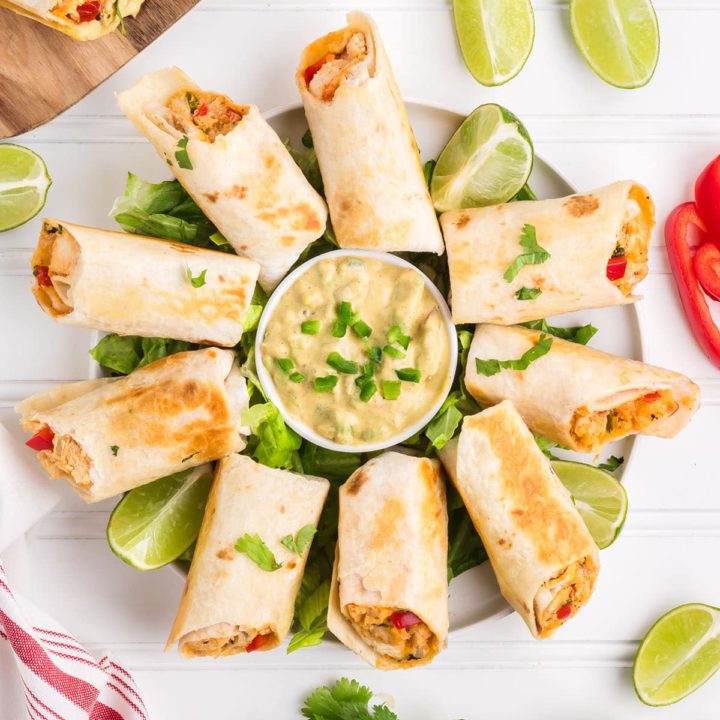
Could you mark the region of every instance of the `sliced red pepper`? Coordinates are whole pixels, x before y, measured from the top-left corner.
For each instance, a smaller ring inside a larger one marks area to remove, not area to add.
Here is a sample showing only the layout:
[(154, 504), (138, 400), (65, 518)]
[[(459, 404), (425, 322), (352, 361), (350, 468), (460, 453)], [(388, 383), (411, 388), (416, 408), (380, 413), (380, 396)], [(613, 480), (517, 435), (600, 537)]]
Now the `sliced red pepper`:
[(33, 268), (33, 273), (36, 279), (38, 286), (51, 286), (52, 282), (49, 276), (49, 267), (40, 265)]
[(198, 117), (199, 117), (207, 115), (208, 111), (208, 107), (207, 104), (200, 104), (193, 114)]
[(246, 652), (250, 653), (251, 652), (258, 650), (265, 646), (271, 638), (271, 634), (266, 634), (264, 635), (258, 635), (250, 642), (246, 648)]
[(307, 85), (309, 85), (313, 78), (326, 62), (325, 58), (307, 67), (304, 72), (304, 78)]
[(76, 8), (79, 16), (79, 22), (82, 23), (92, 21), (96, 19), (100, 10), (100, 0), (95, 0), (81, 4)]
[(720, 300), (720, 248), (711, 242), (705, 242), (698, 248), (693, 261), (693, 269), (701, 286), (708, 295), (715, 300)]
[(662, 396), (660, 392), (652, 392), (643, 396), (643, 400), (647, 402), (651, 402), (660, 399)]
[(698, 214), (709, 232), (713, 241), (720, 244), (720, 155), (708, 164), (698, 178), (695, 185), (695, 201)]
[(617, 256), (611, 257), (607, 264), (606, 274), (608, 279), (612, 281), (623, 278), (626, 272), (627, 266), (627, 258), (623, 255), (619, 255)]
[(716, 366), (720, 368), (720, 332), (713, 319), (704, 293), (694, 272), (692, 253), (689, 243), (688, 236), (691, 224), (695, 226), (702, 232), (707, 232), (693, 202), (687, 202), (677, 207), (669, 216), (665, 226), (665, 242), (669, 261), (685, 313), (697, 342), (706, 355)]
[(399, 611), (392, 614), (390, 618), (396, 629), (404, 629), (418, 624), (422, 622), (420, 618), (413, 613), (408, 611)]
[(572, 613), (572, 603), (568, 603), (563, 606), (557, 611), (556, 616), (559, 620), (566, 620)]
[(47, 426), (45, 426), (29, 439), (25, 444), (32, 449), (36, 451), (50, 450), (53, 448), (54, 432)]

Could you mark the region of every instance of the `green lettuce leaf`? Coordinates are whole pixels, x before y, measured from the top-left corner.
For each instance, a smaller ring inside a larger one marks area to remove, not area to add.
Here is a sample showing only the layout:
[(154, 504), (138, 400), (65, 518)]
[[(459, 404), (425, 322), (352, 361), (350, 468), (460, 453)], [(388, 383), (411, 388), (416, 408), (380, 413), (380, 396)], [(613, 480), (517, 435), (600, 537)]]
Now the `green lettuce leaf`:
[(290, 470), (303, 468), (298, 464), (297, 453), (301, 445), (301, 438), (291, 429), (286, 425), (277, 407), (269, 402), (254, 405), (240, 415), (242, 424), (250, 427), (251, 435), (245, 453), (250, 455), (259, 462), (269, 467), (286, 469)]
[(125, 375), (156, 360), (176, 353), (196, 349), (197, 345), (182, 341), (164, 338), (147, 338), (136, 336), (122, 336), (115, 334), (105, 336), (89, 353), (104, 368), (118, 374)]

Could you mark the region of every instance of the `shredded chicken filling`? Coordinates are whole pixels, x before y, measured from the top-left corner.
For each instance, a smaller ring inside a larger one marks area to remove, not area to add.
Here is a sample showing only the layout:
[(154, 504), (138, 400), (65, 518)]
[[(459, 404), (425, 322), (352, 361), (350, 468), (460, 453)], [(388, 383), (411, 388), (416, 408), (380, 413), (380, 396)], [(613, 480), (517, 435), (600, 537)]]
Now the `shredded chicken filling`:
[(627, 264), (624, 276), (612, 281), (625, 295), (630, 295), (637, 284), (644, 279), (648, 272), (648, 249), (653, 223), (650, 200), (639, 187), (635, 186), (631, 191), (628, 200), (622, 226), (617, 236), (614, 256), (621, 255), (625, 257)]
[[(209, 627), (200, 629), (186, 634), (180, 639), (179, 644), (181, 650), (184, 655), (192, 657), (218, 657), (231, 655), (247, 651), (249, 647), (259, 639), (270, 640), (273, 634), (272, 630), (266, 627), (260, 630), (250, 630), (228, 623), (219, 623)], [(263, 644), (254, 649), (260, 649)]]
[(36, 296), (41, 305), (53, 316), (65, 315), (73, 311), (73, 307), (70, 298), (71, 279), (80, 251), (77, 243), (69, 232), (59, 225), (45, 222), (43, 226), (37, 252), (33, 260), (33, 270), (36, 277)]
[(570, 432), (580, 449), (590, 451), (602, 444), (635, 433), (640, 433), (654, 422), (665, 419), (677, 411), (679, 405), (669, 390), (661, 390), (648, 393), (610, 409), (602, 410), (591, 410), (584, 406), (576, 410), (572, 418)]
[(91, 475), (92, 461), (85, 451), (75, 439), (68, 435), (55, 436), (52, 450), (44, 450), (38, 453), (38, 459), (54, 480), (65, 476), (74, 485), (82, 490), (86, 490), (93, 486)]
[[(88, 0), (61, 0), (52, 8), (51, 12), (59, 18), (64, 19), (68, 19), (76, 23), (88, 22), (88, 18), (84, 11), (82, 14), (77, 10), (81, 6), (89, 6)], [(98, 11), (96, 16), (91, 19), (101, 22), (105, 27), (113, 23), (117, 15), (115, 7), (115, 0), (101, 0), (98, 4)]]
[(362, 606), (349, 603), (345, 608), (345, 613), (349, 618), (355, 630), (369, 646), (379, 653), (399, 661), (411, 661), (425, 658), (428, 654), (437, 650), (437, 638), (423, 621), (404, 628), (397, 628), (390, 618), (396, 613), (405, 611), (395, 608)]
[(575, 614), (587, 602), (591, 595), (596, 571), (594, 564), (590, 558), (585, 558), (580, 561), (572, 564), (556, 577), (546, 582), (535, 597), (534, 606), (537, 625), (540, 637), (546, 637)]
[(367, 56), (367, 43), (363, 33), (355, 32), (348, 40), (344, 49), (336, 53), (328, 53), (319, 62), (312, 65), (306, 70), (306, 78), (308, 72), (314, 72), (308, 82), (308, 87), (311, 94), (324, 101), (332, 100), (337, 89), (343, 82), (349, 79), (359, 79), (366, 70), (360, 65)]
[(176, 93), (169, 99), (167, 106), (170, 113), (170, 122), (178, 130), (187, 135), (195, 130), (201, 132), (209, 142), (214, 142), (217, 137), (231, 132), (242, 120), (249, 110), (247, 106), (239, 106), (231, 102), (227, 97), (213, 93), (195, 90), (184, 90)]

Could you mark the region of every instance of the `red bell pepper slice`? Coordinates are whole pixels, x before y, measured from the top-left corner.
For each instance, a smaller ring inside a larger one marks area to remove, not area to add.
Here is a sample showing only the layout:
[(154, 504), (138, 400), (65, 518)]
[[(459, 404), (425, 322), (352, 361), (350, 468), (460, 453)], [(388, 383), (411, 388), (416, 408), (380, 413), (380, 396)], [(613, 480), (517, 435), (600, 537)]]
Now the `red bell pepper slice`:
[(695, 255), (693, 262), (693, 268), (700, 284), (706, 293), (715, 300), (720, 300), (720, 248), (711, 242), (705, 242), (700, 246)]
[(572, 611), (572, 603), (568, 603), (563, 606), (557, 611), (556, 616), (559, 620), (565, 620), (571, 615)]
[(422, 622), (420, 618), (413, 613), (408, 611), (399, 611), (392, 614), (390, 618), (396, 629), (404, 629), (418, 624)]
[(254, 639), (250, 642), (246, 648), (246, 652), (249, 653), (260, 649), (265, 646), (272, 636), (269, 633), (264, 635), (256, 635)]
[(720, 245), (720, 155), (708, 164), (698, 178), (695, 185), (695, 201), (698, 213), (709, 233), (712, 240)]
[(36, 278), (37, 286), (51, 286), (52, 282), (49, 276), (49, 270), (48, 266), (39, 265), (33, 269), (33, 273)]
[(623, 278), (626, 272), (627, 266), (627, 258), (623, 255), (611, 257), (607, 264), (606, 274), (608, 279), (612, 281)]
[(697, 211), (695, 203), (687, 202), (677, 207), (667, 219), (665, 227), (665, 238), (668, 257), (680, 298), (693, 333), (702, 350), (714, 365), (720, 368), (720, 331), (714, 321), (705, 296), (693, 268), (693, 259), (688, 237), (690, 226), (694, 225), (705, 234), (705, 227)]
[(36, 451), (50, 450), (53, 448), (54, 432), (47, 426), (42, 428), (25, 443), (27, 446)]
[(309, 85), (313, 78), (326, 62), (326, 58), (324, 58), (319, 61), (307, 67), (304, 72), (304, 77), (306, 85)]
[(95, 0), (81, 4), (76, 8), (79, 16), (79, 22), (81, 23), (93, 21), (97, 18), (100, 10), (100, 0)]

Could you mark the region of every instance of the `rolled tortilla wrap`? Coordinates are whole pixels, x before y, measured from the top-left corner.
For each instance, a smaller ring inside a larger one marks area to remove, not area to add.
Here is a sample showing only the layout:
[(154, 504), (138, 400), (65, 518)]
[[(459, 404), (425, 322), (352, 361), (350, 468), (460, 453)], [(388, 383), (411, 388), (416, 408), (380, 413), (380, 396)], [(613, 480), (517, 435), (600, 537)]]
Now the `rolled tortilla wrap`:
[(444, 248), (440, 231), (424, 177), (419, 153), (404, 105), (376, 26), (368, 15), (354, 12), (347, 15), (348, 26), (315, 41), (303, 50), (296, 77), (321, 170), (335, 235), (340, 247), (372, 249), (382, 251), (421, 251), (442, 254)]
[[(165, 649), (177, 642), (181, 653), (187, 657), (202, 656), (216, 657), (255, 650), (270, 650), (282, 642), (292, 623), (295, 598), (300, 586), (310, 545), (298, 556), (280, 543), (283, 537), (296, 534), (304, 525), (317, 525), (329, 488), (328, 480), (265, 467), (245, 456), (233, 454), (221, 460), (218, 465), (182, 600)], [(235, 548), (236, 541), (245, 534), (258, 535), (282, 566), (274, 571), (265, 570)]]
[[(41, 308), (59, 322), (121, 334), (172, 338), (193, 342), (231, 347), (239, 343), (243, 330), (243, 318), (250, 305), (259, 269), (257, 263), (238, 256), (155, 239), (85, 227), (46, 219), (31, 262), (34, 274), (33, 293)], [(200, 287), (194, 287), (191, 277), (205, 281)]]
[(505, 369), (489, 377), (477, 371), (475, 359), (518, 359), (539, 341), (541, 333), (523, 328), (485, 324), (477, 326), (470, 349), (465, 378), (466, 388), (482, 406), (492, 405), (510, 399), (530, 429), (568, 448), (584, 452), (596, 451), (604, 444), (632, 434), (673, 437), (688, 423), (699, 404), (699, 387), (681, 374), (603, 352), (554, 337), (549, 353), (532, 362), (524, 371)]
[(245, 380), (240, 374), (233, 352), (210, 348), (177, 354), (156, 361), (123, 378), (82, 383), (76, 395), (73, 384), (64, 392), (58, 389), (51, 391), (61, 404), (51, 407), (52, 395), (43, 393), (18, 405), (23, 427), (29, 433), (49, 432), (53, 447), (38, 452), (38, 459), (53, 479), (65, 476), (73, 488), (86, 502), (96, 502), (166, 476), (244, 449), (246, 429), (240, 426), (240, 413), (249, 405)]
[[(260, 264), (260, 283), (265, 290), (272, 290), (298, 258), (307, 245), (323, 234), (327, 217), (326, 204), (308, 182), (275, 132), (262, 117), (256, 106), (238, 106), (223, 95), (202, 90), (178, 68), (168, 68), (142, 77), (134, 86), (118, 95), (120, 108), (168, 164), (178, 180), (238, 253)], [(188, 164), (183, 158), (182, 147), (177, 146), (187, 138), (186, 157), (192, 167), (180, 167)]]
[(524, 620), (534, 637), (547, 638), (585, 604), (592, 594), (599, 569), (599, 553), (594, 541), (573, 503), (571, 495), (560, 481), (512, 404), (507, 401), (475, 415), (466, 417), (458, 440), (454, 440), (440, 451), (440, 457), (463, 500), (486, 549), (503, 596)]
[[(452, 295), (452, 313), (455, 324), (485, 322), (508, 325), (576, 310), (632, 303), (640, 298), (632, 294), (635, 286), (648, 274), (647, 253), (654, 221), (654, 206), (646, 189), (631, 181), (621, 181), (586, 194), (551, 200), (515, 202), (489, 207), (446, 212), (440, 218), (447, 249)], [(529, 250), (519, 244), (526, 225), (533, 226), (537, 243), (550, 254), (550, 258), (538, 264), (526, 264), (509, 283), (504, 275), (515, 259)], [(608, 276), (608, 263), (614, 256), (626, 259), (627, 267), (622, 276), (612, 281)], [(542, 291), (538, 296), (527, 300), (527, 290)]]
[(359, 468), (340, 489), (338, 541), (328, 613), (328, 627), (339, 640), (369, 663), (383, 670), (405, 668), (429, 663), (446, 644), (448, 631), (447, 514), (444, 484), (438, 461), (387, 451)]
[[(20, 14), (66, 34), (76, 40), (92, 40), (107, 34), (117, 29), (122, 19), (136, 16), (142, 6), (143, 0), (98, 0), (97, 5), (97, 14), (94, 18), (88, 14), (90, 3), (85, 0), (0, 0), (0, 5)], [(79, 6), (85, 6), (82, 11), (78, 12)]]

